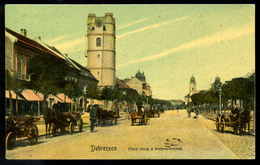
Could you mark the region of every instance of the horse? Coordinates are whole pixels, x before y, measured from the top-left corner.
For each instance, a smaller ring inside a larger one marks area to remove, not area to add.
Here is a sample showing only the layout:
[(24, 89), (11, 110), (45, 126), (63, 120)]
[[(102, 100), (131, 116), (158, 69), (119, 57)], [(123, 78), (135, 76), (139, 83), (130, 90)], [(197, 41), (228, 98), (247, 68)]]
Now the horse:
[(110, 123), (111, 126), (113, 122), (113, 120), (115, 120), (115, 124), (117, 124), (117, 116), (116, 118), (117, 113), (114, 111), (109, 111)]
[(251, 121), (250, 111), (246, 110), (244, 110), (240, 115), (240, 133), (243, 133), (244, 135), (246, 128), (246, 124), (248, 124), (248, 132), (250, 135), (250, 119)]
[[(43, 112), (43, 118), (45, 121), (46, 134), (46, 138), (48, 138), (48, 134), (50, 138), (50, 132), (51, 124), (55, 122), (55, 113), (50, 108), (46, 108)], [(48, 133), (47, 131), (48, 129)]]
[(231, 110), (231, 112), (229, 116), (231, 122), (234, 122), (233, 126), (235, 134), (237, 134), (237, 133), (239, 126), (240, 113), (238, 108), (234, 108), (236, 109)]

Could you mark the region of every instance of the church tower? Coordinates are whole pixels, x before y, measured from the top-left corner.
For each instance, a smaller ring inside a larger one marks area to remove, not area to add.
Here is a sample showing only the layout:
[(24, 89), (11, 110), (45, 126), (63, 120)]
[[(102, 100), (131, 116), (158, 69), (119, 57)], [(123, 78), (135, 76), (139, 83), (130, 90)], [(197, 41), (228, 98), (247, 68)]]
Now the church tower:
[(112, 13), (106, 13), (104, 17), (96, 17), (96, 15), (92, 13), (88, 14), (87, 27), (87, 46), (87, 69), (89, 69), (96, 79), (99, 80), (98, 87), (104, 87), (106, 86), (111, 87), (115, 87), (115, 54), (116, 56), (115, 49), (115, 19)]
[(190, 96), (195, 93), (197, 93), (196, 85), (195, 78), (192, 74), (192, 77), (190, 79), (189, 88), (189, 92)]

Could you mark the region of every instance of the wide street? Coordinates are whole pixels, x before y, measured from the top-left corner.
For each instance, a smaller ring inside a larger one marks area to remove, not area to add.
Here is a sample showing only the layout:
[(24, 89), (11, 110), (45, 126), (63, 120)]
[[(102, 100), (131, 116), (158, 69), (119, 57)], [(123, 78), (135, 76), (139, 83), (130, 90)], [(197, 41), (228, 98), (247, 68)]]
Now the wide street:
[[(16, 147), (12, 150), (6, 152), (6, 158), (9, 159), (240, 159), (239, 155), (234, 153), (229, 147), (226, 146), (216, 134), (222, 134), (215, 131), (214, 121), (207, 119), (200, 115), (199, 119), (187, 118), (187, 114), (186, 110), (180, 110), (178, 113), (175, 109), (174, 111), (166, 111), (159, 117), (151, 118), (148, 123), (148, 125), (138, 125), (137, 123), (133, 126), (130, 125), (130, 120), (119, 120), (117, 125), (106, 127), (95, 127), (96, 132), (90, 133), (89, 127), (84, 127), (83, 132), (70, 135), (69, 133), (46, 139), (43, 135), (40, 137), (37, 144), (32, 146), (28, 145), (27, 141), (17, 141)], [(230, 141), (234, 137), (241, 139), (242, 138), (249, 139), (247, 146), (254, 146), (254, 137), (234, 135), (229, 133), (220, 135), (228, 137), (231, 136)], [(254, 153), (254, 147), (249, 149)], [(245, 153), (247, 149), (242, 147)], [(241, 144), (233, 144), (237, 146)], [(254, 158), (253, 154), (250, 158)], [(195, 115), (193, 112), (192, 117)]]

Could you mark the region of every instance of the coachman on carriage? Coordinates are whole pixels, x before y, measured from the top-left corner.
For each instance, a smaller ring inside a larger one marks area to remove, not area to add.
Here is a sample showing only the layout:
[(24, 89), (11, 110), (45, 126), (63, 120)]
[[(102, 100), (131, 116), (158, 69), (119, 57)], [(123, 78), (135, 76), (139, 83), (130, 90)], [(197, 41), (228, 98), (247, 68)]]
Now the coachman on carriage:
[(136, 123), (137, 118), (139, 120), (139, 124), (146, 125), (147, 125), (149, 119), (148, 116), (148, 111), (146, 109), (142, 109), (140, 114), (140, 111), (139, 114), (134, 110), (131, 112), (130, 117), (131, 125), (135, 125), (133, 124)]
[(239, 134), (244, 134), (246, 129), (246, 124), (248, 127), (248, 132), (250, 135), (250, 119), (251, 121), (250, 111), (245, 110), (242, 112), (237, 108), (236, 108), (231, 111), (230, 115), (218, 114), (217, 118), (216, 119), (216, 128), (219, 132), (221, 130), (222, 134), (223, 132), (224, 134), (226, 126), (227, 127), (233, 127), (234, 132), (236, 135), (239, 131)]

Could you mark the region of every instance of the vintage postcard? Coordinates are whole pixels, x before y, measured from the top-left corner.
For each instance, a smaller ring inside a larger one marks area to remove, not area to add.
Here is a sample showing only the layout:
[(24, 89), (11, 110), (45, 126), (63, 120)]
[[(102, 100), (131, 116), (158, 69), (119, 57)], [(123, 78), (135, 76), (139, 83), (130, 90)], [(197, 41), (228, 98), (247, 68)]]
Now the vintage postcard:
[(43, 5), (7, 4), (5, 8), (5, 135), (6, 160), (20, 159), (33, 160), (52, 159), (56, 160), (73, 159), (77, 160), (100, 159), (237, 159), (255, 159), (255, 4), (185, 4), (99, 5)]

